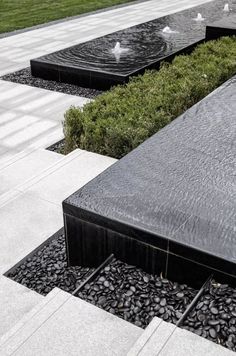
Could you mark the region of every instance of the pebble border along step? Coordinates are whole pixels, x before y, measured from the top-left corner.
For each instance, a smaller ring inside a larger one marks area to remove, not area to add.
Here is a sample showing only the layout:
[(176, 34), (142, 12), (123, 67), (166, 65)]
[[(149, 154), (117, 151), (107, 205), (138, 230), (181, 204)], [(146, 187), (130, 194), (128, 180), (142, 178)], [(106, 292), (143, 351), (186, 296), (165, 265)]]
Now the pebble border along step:
[(76, 268), (66, 267), (64, 235), (63, 229), (61, 229), (5, 274), (10, 278), (44, 295), (48, 294), (56, 286), (131, 323), (139, 327), (146, 328), (155, 316), (157, 317), (202, 336), (231, 350), (236, 351), (236, 289), (226, 285), (222, 285), (214, 281), (210, 275), (199, 291), (186, 285), (170, 281), (160, 276), (148, 274), (140, 269), (116, 259), (112, 254), (96, 270), (77, 266)]
[(206, 338), (224, 346), (231, 350), (236, 351), (236, 289), (224, 284), (220, 284), (213, 280), (206, 289), (201, 297), (183, 323), (184, 328), (197, 334), (198, 335)]
[(57, 287), (67, 292), (72, 293), (81, 283), (86, 277), (88, 273), (92, 273), (94, 269), (76, 266), (77, 267), (67, 267), (66, 256), (66, 249), (65, 244), (64, 229), (61, 229), (22, 260), (5, 273), (6, 276), (36, 292), (43, 295), (47, 295), (53, 288)]
[(161, 318), (166, 321), (176, 324), (196, 294), (194, 289), (184, 284), (181, 285), (161, 277), (149, 274), (135, 267), (122, 262), (114, 258), (111, 262), (104, 267), (96, 278), (86, 284), (82, 290), (77, 291), (76, 295), (81, 298), (89, 302), (138, 326), (144, 328), (150, 323), (154, 316)]

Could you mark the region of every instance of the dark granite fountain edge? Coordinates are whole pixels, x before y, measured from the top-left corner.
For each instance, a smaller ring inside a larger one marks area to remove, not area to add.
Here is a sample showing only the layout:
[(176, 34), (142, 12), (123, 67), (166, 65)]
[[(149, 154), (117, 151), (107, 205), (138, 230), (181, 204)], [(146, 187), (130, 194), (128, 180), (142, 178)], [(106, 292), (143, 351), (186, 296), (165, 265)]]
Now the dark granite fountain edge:
[[(161, 57), (157, 60), (155, 60), (149, 64), (143, 66), (139, 68), (141, 69), (131, 71), (127, 74), (115, 74), (111, 72), (102, 70), (97, 71), (92, 69), (86, 70), (90, 73), (93, 73), (94, 78), (100, 78), (111, 79), (115, 82), (120, 83), (128, 82), (129, 76), (133, 76), (137, 75), (142, 74), (148, 69), (158, 69), (162, 61), (172, 61), (175, 56), (183, 54), (189, 54), (200, 44), (205, 42), (206, 40), (203, 38), (177, 51), (170, 54), (171, 55)], [(71, 74), (75, 77), (78, 73), (78, 77), (83, 74), (86, 68), (79, 68), (75, 66), (71, 65), (66, 65), (50, 63), (47, 63), (42, 59), (44, 56), (38, 58), (30, 60), (31, 70), (33, 76), (37, 76), (39, 72), (41, 76), (45, 77), (47, 79), (58, 81), (63, 81), (63, 73), (66, 75)], [(71, 49), (76, 47), (79, 45), (74, 45), (66, 49)], [(55, 54), (61, 52), (61, 50), (54, 52)], [(37, 75), (35, 71), (35, 70), (37, 70)], [(92, 42), (92, 40), (87, 42)], [(107, 87), (110, 88), (110, 86)]]
[[(128, 83), (130, 77), (144, 74), (145, 70), (159, 69), (162, 62), (170, 62), (177, 56), (191, 54), (196, 47), (201, 44), (211, 40), (211, 38), (208, 39), (204, 38), (194, 43), (168, 55), (168, 56), (161, 57), (157, 60), (152, 62), (149, 64), (144, 66), (137, 70), (132, 71), (127, 74), (114, 74), (110, 72), (102, 70), (99, 71), (91, 69), (87, 70), (84, 68), (78, 68), (71, 65), (67, 66), (61, 64), (45, 63), (40, 57), (35, 59), (30, 60), (31, 72), (34, 77), (39, 77), (46, 80), (51, 80), (59, 82), (89, 87), (100, 90), (108, 90), (115, 85)], [(88, 75), (90, 78), (90, 83), (88, 86)], [(219, 37), (215, 35), (215, 39)], [(72, 46), (71, 48), (76, 46)]]

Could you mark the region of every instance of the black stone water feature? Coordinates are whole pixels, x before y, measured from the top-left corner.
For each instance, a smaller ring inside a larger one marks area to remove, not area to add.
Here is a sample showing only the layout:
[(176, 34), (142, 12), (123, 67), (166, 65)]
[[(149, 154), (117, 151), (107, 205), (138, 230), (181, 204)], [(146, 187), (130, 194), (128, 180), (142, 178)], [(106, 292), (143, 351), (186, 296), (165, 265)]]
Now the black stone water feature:
[(197, 287), (213, 272), (218, 281), (230, 282), (235, 286), (236, 278), (236, 250), (235, 246), (236, 232), (236, 207), (235, 203), (236, 193), (235, 178), (236, 156), (236, 76), (142, 144), (63, 202), (68, 259), (69, 265), (97, 266), (111, 253), (123, 261), (142, 268), (146, 271), (157, 274), (162, 273), (167, 278)]
[(216, 39), (222, 36), (229, 36), (236, 35), (236, 15), (232, 15), (228, 17), (215, 22), (207, 25), (206, 30), (206, 38), (207, 40), (211, 40)]
[[(74, 84), (81, 86), (102, 89), (107, 89), (116, 84), (127, 82), (130, 76), (141, 74), (148, 68), (158, 68), (162, 60), (171, 60), (176, 54), (183, 53), (187, 53), (193, 49), (196, 45), (205, 39), (205, 28), (208, 21), (215, 21), (227, 17), (229, 13), (223, 11), (224, 1), (220, 0), (216, 0), (178, 13), (167, 16), (120, 31), (105, 36), (35, 59), (31, 60), (31, 67), (32, 75), (41, 78)], [(201, 13), (205, 21), (196, 20), (198, 13)], [(115, 44), (120, 41), (121, 49)]]

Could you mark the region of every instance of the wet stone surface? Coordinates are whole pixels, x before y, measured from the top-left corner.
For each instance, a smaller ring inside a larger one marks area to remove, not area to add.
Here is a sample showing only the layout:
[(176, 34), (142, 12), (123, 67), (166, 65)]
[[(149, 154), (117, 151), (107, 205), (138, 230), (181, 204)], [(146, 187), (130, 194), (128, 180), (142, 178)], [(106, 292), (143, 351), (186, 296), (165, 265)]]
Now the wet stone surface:
[(197, 292), (186, 285), (182, 285), (157, 276), (148, 274), (135, 267), (114, 259), (109, 265), (104, 268), (96, 279), (90, 283), (86, 284), (84, 288), (77, 296), (105, 310), (139, 326), (145, 328), (151, 321), (154, 316), (159, 317), (168, 322), (176, 323), (192, 300)]
[(8, 274), (8, 277), (21, 284), (43, 295), (48, 294), (55, 286), (67, 292), (73, 292), (84, 279), (86, 275), (94, 270), (94, 269), (78, 267), (67, 267), (64, 234), (61, 233), (47, 245), (45, 245), (30, 258), (29, 258), (12, 272)]
[(92, 99), (103, 92), (98, 90), (93, 89), (80, 87), (76, 85), (61, 83), (54, 81), (46, 80), (38, 78), (32, 76), (30, 68), (26, 68), (3, 76), (2, 75), (1, 79), (12, 82), (22, 84), (28, 85), (45, 89), (53, 91), (61, 92), (65, 94), (80, 96)]
[(184, 323), (184, 328), (210, 340), (220, 344), (231, 350), (236, 351), (236, 290), (226, 285), (220, 284), (213, 282), (209, 288), (199, 301)]

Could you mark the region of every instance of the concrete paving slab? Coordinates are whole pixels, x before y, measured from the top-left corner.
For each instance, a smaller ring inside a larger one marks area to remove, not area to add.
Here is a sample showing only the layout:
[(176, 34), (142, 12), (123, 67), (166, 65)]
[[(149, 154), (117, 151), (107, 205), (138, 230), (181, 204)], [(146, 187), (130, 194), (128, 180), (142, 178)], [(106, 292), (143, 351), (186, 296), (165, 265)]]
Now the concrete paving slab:
[(48, 356), (52, 356), (56, 355), (61, 356), (69, 355), (91, 356), (124, 356), (143, 331), (139, 328), (82, 300), (74, 297), (71, 297), (56, 311), (24, 342), (18, 348), (14, 348), (14, 355), (19, 355), (24, 356), (33, 354), (37, 356), (41, 355)]
[(55, 288), (50, 292), (48, 293), (46, 297), (41, 296), (41, 299), (28, 313), (24, 314), (22, 318), (21, 317), (14, 326), (6, 332), (4, 334), (0, 339), (0, 347), (1, 347), (7, 343), (17, 332), (21, 329), (39, 312), (49, 303), (50, 303), (52, 299), (54, 299), (59, 292), (60, 294), (61, 290), (57, 288)]
[(153, 319), (141, 335), (137, 340), (133, 346), (129, 351), (127, 354), (127, 356), (139, 356), (145, 346), (153, 335), (155, 333), (162, 322), (162, 319), (155, 317)]
[(62, 201), (73, 192), (80, 188), (111, 165), (117, 161), (112, 158), (88, 152), (85, 152), (67, 163), (65, 159), (65, 164), (58, 167), (58, 169), (43, 176), (38, 182), (31, 186), (26, 185), (18, 188), (21, 190), (30, 192), (41, 198), (61, 206)]
[(18, 160), (2, 170), (0, 166), (0, 183), (1, 181), (0, 190), (0, 194), (4, 193), (11, 189), (13, 189), (24, 182), (30, 180), (34, 176), (38, 174), (43, 170), (56, 163), (62, 160), (65, 156), (49, 151), (44, 150), (40, 149), (34, 151), (30, 154)]
[(201, 355), (208, 356), (235, 356), (235, 353), (223, 347), (204, 338), (190, 332), (176, 327), (176, 329), (160, 353), (154, 355), (163, 356), (181, 356), (186, 355), (197, 356)]
[(56, 289), (56, 292), (46, 297), (40, 309), (36, 308), (36, 313), (33, 312), (33, 316), (27, 320), (28, 321), (21, 326), (12, 336), (8, 338), (8, 340), (0, 345), (0, 354), (5, 356), (15, 354), (21, 346), (26, 343), (29, 338), (35, 333), (37, 333), (38, 329), (59, 309), (71, 298), (71, 295), (60, 290)]
[(45, 240), (62, 227), (63, 224), (61, 208), (52, 203), (40, 199), (31, 193), (25, 193), (19, 195), (15, 198), (4, 205), (0, 209), (0, 272), (4, 273), (21, 259), (28, 254)]
[[(162, 321), (158, 326), (152, 335), (147, 340), (143, 347), (135, 354), (130, 354), (133, 356), (157, 356), (173, 333), (176, 328), (176, 326), (170, 323), (169, 323)], [(178, 356), (176, 355), (174, 354), (174, 356)]]
[(6, 333), (6, 331), (13, 327), (17, 322), (41, 301), (44, 297), (33, 291), (11, 280), (4, 276), (1, 276), (0, 279), (0, 321), (0, 340), (2, 335)]

